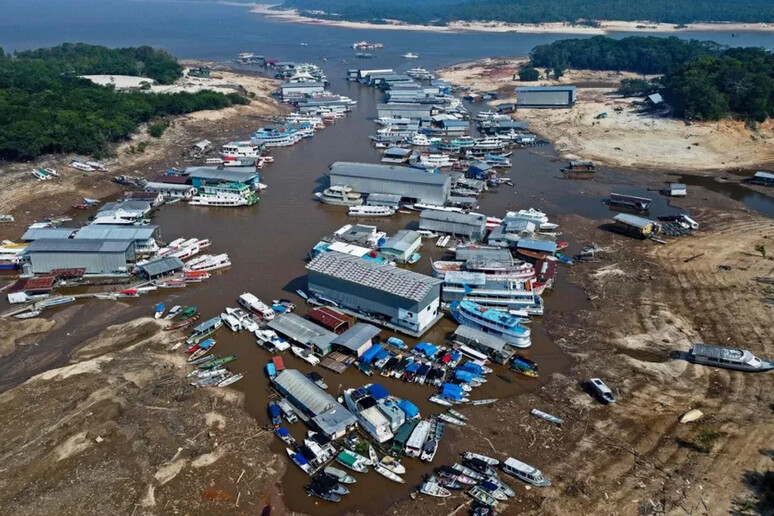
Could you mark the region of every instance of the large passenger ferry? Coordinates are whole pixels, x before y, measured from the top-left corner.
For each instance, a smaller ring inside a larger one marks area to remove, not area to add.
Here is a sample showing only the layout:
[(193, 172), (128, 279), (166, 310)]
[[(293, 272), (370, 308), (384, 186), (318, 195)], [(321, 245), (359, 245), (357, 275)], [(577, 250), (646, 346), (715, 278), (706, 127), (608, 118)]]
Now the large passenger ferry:
[(468, 300), (454, 301), (449, 308), (453, 317), (459, 324), (473, 327), (499, 336), (518, 347), (527, 347), (531, 345), (530, 330), (524, 326), (520, 324), (521, 319), (504, 312), (488, 308)]

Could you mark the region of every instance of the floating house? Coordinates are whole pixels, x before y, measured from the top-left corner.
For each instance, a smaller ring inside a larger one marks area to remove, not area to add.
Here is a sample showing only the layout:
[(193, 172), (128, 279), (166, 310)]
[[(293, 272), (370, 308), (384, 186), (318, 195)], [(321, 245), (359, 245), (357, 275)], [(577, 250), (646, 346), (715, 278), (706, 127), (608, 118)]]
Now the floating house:
[(481, 331), (466, 325), (460, 325), (454, 332), (452, 340), (459, 343), (470, 347), (485, 354), (494, 361), (501, 364), (507, 363), (514, 354), (514, 350), (506, 341), (495, 335)]
[(327, 329), (337, 334), (341, 334), (350, 328), (353, 323), (353, 318), (347, 314), (333, 307), (325, 306), (310, 309), (307, 313), (307, 318)]
[(657, 226), (656, 222), (649, 219), (629, 214), (622, 214), (615, 215), (613, 229), (624, 234), (640, 238), (646, 238), (655, 232)]
[(336, 339), (337, 335), (332, 332), (313, 322), (293, 313), (284, 313), (278, 315), (273, 319), (267, 323), (269, 328), (291, 340), (296, 342), (302, 346), (307, 348), (319, 355), (324, 356), (332, 351), (331, 343)]
[(672, 197), (685, 197), (687, 194), (687, 188), (686, 184), (680, 183), (671, 183), (668, 190), (668, 195)]
[(154, 280), (183, 270), (185, 263), (177, 257), (161, 257), (137, 266), (137, 271), (140, 275), (149, 280)]
[(300, 416), (328, 437), (332, 439), (344, 437), (347, 432), (355, 428), (357, 423), (356, 417), (328, 393), (319, 387), (300, 371), (293, 369), (285, 369), (272, 380), (273, 387), (284, 396), (296, 409)]
[(374, 338), (380, 334), (381, 329), (373, 325), (365, 323), (357, 323), (349, 329), (335, 338), (332, 342), (333, 351), (338, 351), (344, 354), (359, 357), (372, 346)]
[(443, 315), (439, 312), (441, 280), (388, 265), (382, 265), (352, 256), (334, 252), (322, 254), (308, 264), (308, 290), (315, 295), (334, 301), (341, 308), (362, 313), (386, 322), (397, 330), (416, 336), (421, 335), (439, 320)]
[(43, 239), (32, 241), (21, 256), (25, 270), (33, 274), (45, 274), (57, 269), (84, 269), (84, 274), (95, 275), (128, 275), (129, 268), (136, 258), (134, 240)]
[(116, 225), (105, 225), (91, 225), (85, 226), (79, 229), (73, 234), (73, 238), (77, 240), (130, 240), (134, 242), (135, 252), (138, 254), (148, 254), (157, 252), (159, 248), (155, 238), (158, 234), (159, 226), (155, 225), (136, 226)]
[(466, 238), (466, 239), (478, 241), (482, 240), (486, 232), (486, 216), (482, 214), (468, 214), (438, 210), (428, 210), (421, 211), (420, 216), (419, 229), (431, 231), (438, 233), (450, 234)]
[(422, 239), (420, 234), (415, 231), (403, 229), (399, 231), (385, 242), (379, 249), (383, 255), (399, 263), (407, 263), (422, 245)]
[(409, 202), (415, 202), (439, 205), (444, 205), (449, 198), (451, 187), (451, 179), (448, 175), (425, 173), (403, 167), (362, 163), (342, 162), (336, 162), (331, 165), (329, 169), (330, 186), (350, 186), (353, 191), (365, 194), (385, 194), (400, 195), (402, 200)]

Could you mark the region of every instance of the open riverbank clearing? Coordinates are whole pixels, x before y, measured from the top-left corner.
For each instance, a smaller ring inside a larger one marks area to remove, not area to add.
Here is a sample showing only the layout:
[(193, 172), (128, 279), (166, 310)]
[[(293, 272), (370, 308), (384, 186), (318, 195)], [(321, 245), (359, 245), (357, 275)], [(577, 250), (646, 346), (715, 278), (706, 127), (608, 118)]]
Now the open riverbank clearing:
[[(603, 165), (633, 168), (651, 168), (703, 172), (754, 168), (774, 162), (774, 123), (770, 120), (751, 130), (741, 121), (695, 122), (689, 125), (681, 120), (663, 117), (642, 109), (642, 98), (624, 98), (614, 93), (623, 78), (643, 77), (632, 73), (568, 70), (561, 79), (527, 83), (512, 80), (520, 65), (527, 61), (523, 58), (487, 59), (460, 64), (440, 70), (438, 75), (453, 84), (481, 91), (499, 91), (505, 96), (513, 97), (513, 88), (520, 86), (575, 84), (578, 88), (576, 104), (570, 109), (521, 109), (513, 116), (519, 120), (529, 122), (531, 130), (551, 141), (563, 158), (591, 160)], [(514, 99), (501, 98), (490, 103), (494, 105)]]

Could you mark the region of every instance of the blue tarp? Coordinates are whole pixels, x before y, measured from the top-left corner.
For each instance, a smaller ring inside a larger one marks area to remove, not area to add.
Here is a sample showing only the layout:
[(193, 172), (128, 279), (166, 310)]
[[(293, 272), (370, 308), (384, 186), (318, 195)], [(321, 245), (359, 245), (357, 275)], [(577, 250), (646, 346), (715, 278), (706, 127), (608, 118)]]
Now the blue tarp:
[(462, 388), (458, 385), (449, 383), (444, 383), (442, 386), (442, 390), (445, 392), (454, 392), (461, 393), (463, 392)]
[(411, 402), (407, 400), (401, 399), (398, 403), (398, 407), (404, 411), (407, 419), (411, 419), (417, 417), (419, 414), (419, 409)]
[(431, 358), (438, 352), (438, 348), (434, 345), (430, 343), (426, 342), (419, 342), (414, 348), (414, 350), (420, 352), (424, 354), (428, 357)]
[(476, 374), (477, 375), (483, 375), (484, 371), (482, 367), (475, 363), (471, 362), (467, 362), (458, 368), (458, 369)]
[(280, 427), (275, 430), (275, 433), (280, 436), (284, 437), (289, 435), (289, 430), (283, 427)]
[(420, 369), (421, 365), (418, 363), (414, 362), (410, 364), (409, 365), (406, 369), (407, 372), (415, 373), (416, 372)]
[(468, 371), (460, 370), (459, 369), (455, 371), (455, 378), (466, 383), (470, 383), (473, 379), (477, 377), (477, 375)]
[(382, 350), (379, 350), (375, 358), (376, 361), (380, 360), (388, 356), (392, 355), (389, 351), (385, 349), (380, 349)]
[(366, 388), (374, 399), (379, 400), (389, 397), (389, 392), (385, 388), (379, 384), (372, 384)]
[(380, 345), (374, 345), (369, 348), (364, 352), (360, 358), (361, 363), (369, 364), (375, 361), (377, 356), (379, 352), (385, 349)]
[(271, 403), (268, 408), (270, 416), (273, 418), (274, 417), (280, 416), (281, 412), (279, 407), (276, 403)]
[(296, 453), (294, 456), (294, 460), (298, 462), (299, 465), (304, 465), (308, 463), (308, 461), (306, 457), (300, 453)]

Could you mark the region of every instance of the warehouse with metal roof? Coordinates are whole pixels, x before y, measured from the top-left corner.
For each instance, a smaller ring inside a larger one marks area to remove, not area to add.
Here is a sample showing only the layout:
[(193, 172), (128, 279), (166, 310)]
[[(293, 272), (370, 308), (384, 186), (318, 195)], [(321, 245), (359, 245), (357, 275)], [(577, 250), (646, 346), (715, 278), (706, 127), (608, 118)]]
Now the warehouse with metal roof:
[(380, 334), (381, 329), (373, 325), (366, 323), (358, 323), (337, 337), (332, 343), (333, 349), (349, 355), (359, 357), (372, 346), (374, 338)]
[(200, 166), (195, 167), (187, 167), (185, 171), (186, 175), (190, 178), (192, 185), (197, 188), (200, 188), (206, 184), (210, 185), (224, 183), (244, 183), (253, 186), (260, 180), (259, 175), (253, 167), (231, 167), (222, 169), (214, 167)]
[(434, 104), (402, 103), (397, 103), (391, 102), (386, 104), (378, 104), (377, 109), (377, 114), (378, 118), (400, 118), (415, 119), (430, 122), (434, 108)]
[(421, 335), (440, 319), (439, 309), (441, 280), (396, 267), (379, 264), (356, 257), (335, 252), (328, 252), (318, 256), (307, 265), (308, 275), (308, 288), (311, 293), (336, 302), (342, 308), (363, 313), (387, 322), (398, 330), (413, 335)]
[(331, 350), (331, 343), (338, 335), (309, 320), (303, 318), (293, 313), (284, 313), (277, 316), (266, 324), (273, 330), (296, 342), (322, 356), (327, 355)]
[(448, 175), (423, 172), (404, 167), (363, 163), (337, 162), (331, 165), (329, 169), (330, 186), (350, 186), (354, 191), (364, 194), (387, 194), (400, 195), (402, 199), (408, 202), (415, 202), (439, 205), (444, 205), (449, 198), (451, 187), (451, 179)]
[(300, 371), (293, 369), (286, 369), (273, 378), (273, 384), (277, 391), (284, 395), (288, 400), (300, 413), (329, 438), (339, 438), (344, 436), (348, 431), (356, 426), (357, 421), (354, 415), (350, 412), (331, 395), (319, 387)]
[(159, 226), (155, 225), (138, 226), (118, 225), (113, 225), (105, 224), (103, 225), (91, 225), (85, 226), (76, 231), (72, 238), (76, 239), (97, 240), (134, 240), (136, 253), (141, 254), (154, 253), (159, 247), (154, 239), (158, 232)]
[(23, 253), (24, 267), (34, 274), (44, 274), (56, 269), (71, 269), (80, 268), (85, 269), (85, 273), (97, 275), (128, 274), (129, 265), (135, 261), (134, 241), (128, 240), (96, 240), (54, 239), (41, 239), (32, 242)]
[(576, 99), (576, 87), (572, 85), (566, 86), (535, 86), (515, 87), (516, 101), (517, 108), (555, 108), (572, 107)]
[(379, 249), (382, 254), (400, 263), (405, 263), (409, 261), (416, 252), (422, 245), (422, 239), (420, 234), (412, 230), (404, 229), (398, 231), (383, 244)]
[(486, 216), (482, 214), (468, 214), (438, 210), (423, 210), (420, 214), (419, 228), (422, 230), (427, 230), (438, 233), (450, 234), (458, 236), (463, 236), (468, 239), (478, 241), (483, 239), (486, 229)]
[(150, 280), (156, 279), (163, 276), (182, 270), (186, 264), (176, 257), (161, 257), (138, 266), (138, 271), (145, 277)]
[(43, 239), (65, 239), (70, 238), (75, 230), (74, 228), (52, 227), (41, 228), (37, 227), (30, 228), (22, 235), (21, 240), (27, 242)]

